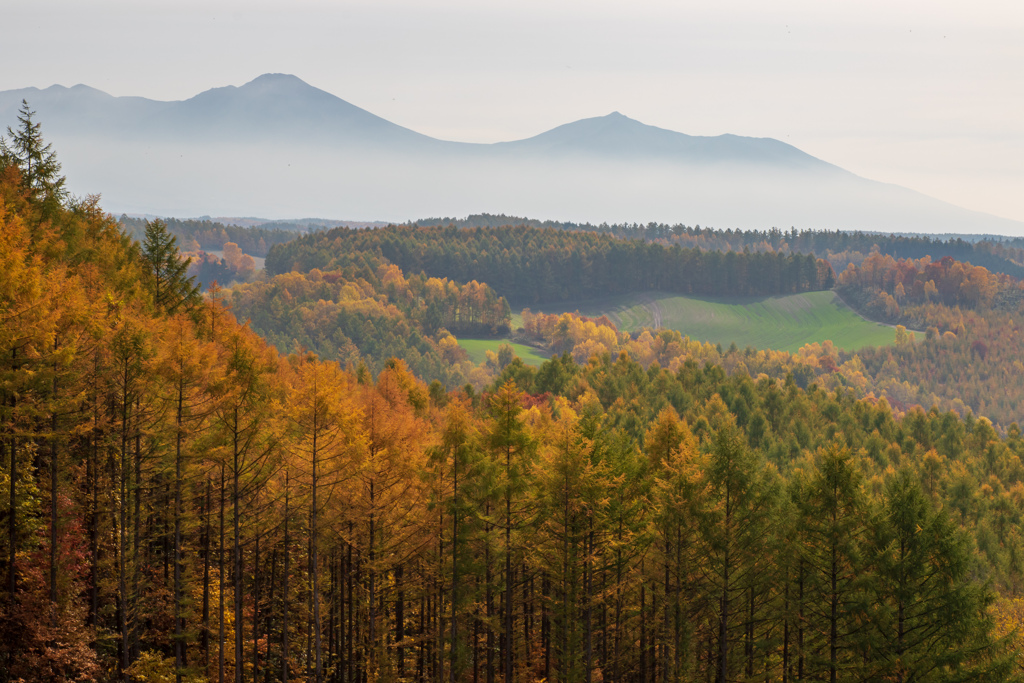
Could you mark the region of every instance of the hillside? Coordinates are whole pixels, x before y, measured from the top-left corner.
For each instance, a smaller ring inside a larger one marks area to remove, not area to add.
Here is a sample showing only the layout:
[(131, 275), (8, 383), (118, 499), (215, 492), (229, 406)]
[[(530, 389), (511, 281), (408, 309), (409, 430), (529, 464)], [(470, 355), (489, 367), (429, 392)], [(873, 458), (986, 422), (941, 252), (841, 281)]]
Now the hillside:
[(605, 234), (516, 226), (463, 229), (455, 227), (390, 226), (372, 231), (359, 231), (342, 228), (303, 236), (288, 243), (275, 246), (268, 255), (266, 268), (272, 274), (319, 269), (344, 269), (365, 259), (384, 259), (409, 272), (449, 278), (461, 282), (486, 282), (512, 303), (523, 306), (583, 299), (614, 294), (661, 290), (690, 295), (749, 296), (818, 291), (831, 288), (836, 277), (829, 263), (808, 255), (778, 252), (725, 252), (684, 249), (615, 238)]
[(622, 330), (636, 334), (644, 328), (676, 330), (692, 339), (728, 347), (734, 343), (741, 348), (774, 349), (795, 352), (806, 344), (831, 341), (840, 349), (854, 352), (862, 348), (889, 345), (894, 342), (894, 329), (867, 321), (849, 308), (831, 291), (772, 297), (702, 299), (655, 292), (618, 296), (567, 303), (557, 307), (539, 306), (536, 310), (551, 313), (576, 311), (585, 316), (596, 318), (606, 315)]

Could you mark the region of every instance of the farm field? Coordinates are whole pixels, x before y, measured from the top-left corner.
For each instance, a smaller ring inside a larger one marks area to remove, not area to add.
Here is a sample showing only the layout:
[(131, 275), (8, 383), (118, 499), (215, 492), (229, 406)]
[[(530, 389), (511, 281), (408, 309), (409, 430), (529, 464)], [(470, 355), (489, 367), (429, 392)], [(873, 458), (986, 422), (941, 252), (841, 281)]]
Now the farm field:
[(636, 332), (646, 327), (673, 329), (693, 339), (727, 346), (734, 342), (739, 347), (795, 351), (805, 344), (830, 340), (840, 348), (853, 351), (864, 347), (886, 345), (894, 343), (895, 333), (891, 327), (865, 320), (849, 307), (832, 291), (825, 291), (774, 297), (714, 299), (689, 297), (658, 292), (624, 295), (567, 304), (556, 307), (537, 307), (547, 314), (578, 310), (583, 316), (596, 317), (605, 314), (623, 331)]
[(506, 339), (458, 339), (459, 345), (466, 350), (474, 364), (484, 363), (487, 349), (497, 354), (500, 345), (506, 343), (510, 345), (517, 356), (523, 360), (527, 365), (538, 366), (544, 363), (549, 358), (537, 349), (526, 345), (511, 342)]

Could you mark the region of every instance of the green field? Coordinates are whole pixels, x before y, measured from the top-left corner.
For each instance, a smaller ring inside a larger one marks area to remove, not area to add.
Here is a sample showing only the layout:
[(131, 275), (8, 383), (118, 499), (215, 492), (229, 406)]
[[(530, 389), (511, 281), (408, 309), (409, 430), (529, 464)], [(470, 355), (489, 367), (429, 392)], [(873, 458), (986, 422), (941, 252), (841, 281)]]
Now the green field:
[(727, 346), (734, 341), (740, 349), (747, 347), (795, 351), (807, 343), (829, 340), (844, 350), (856, 350), (864, 347), (886, 345), (894, 343), (895, 330), (887, 326), (867, 321), (843, 303), (834, 292), (824, 291), (777, 297), (738, 298), (696, 298), (656, 292), (617, 296), (550, 307), (537, 307), (547, 313), (558, 313), (577, 310), (583, 315), (595, 317), (605, 314), (624, 331), (635, 332), (645, 327), (674, 329), (693, 339)]
[(474, 364), (479, 364), (486, 361), (486, 350), (498, 353), (498, 347), (505, 342), (510, 345), (517, 356), (523, 360), (526, 365), (539, 366), (549, 358), (539, 350), (529, 346), (511, 342), (506, 339), (461, 339), (457, 340), (461, 347), (466, 350)]

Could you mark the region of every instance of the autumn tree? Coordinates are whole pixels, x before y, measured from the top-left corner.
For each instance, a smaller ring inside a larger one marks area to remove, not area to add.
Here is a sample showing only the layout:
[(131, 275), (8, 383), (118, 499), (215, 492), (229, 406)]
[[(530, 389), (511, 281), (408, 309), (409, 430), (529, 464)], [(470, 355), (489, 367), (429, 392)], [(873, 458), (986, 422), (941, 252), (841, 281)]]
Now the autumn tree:
[(764, 543), (771, 535), (777, 486), (770, 473), (766, 473), (756, 454), (743, 443), (733, 425), (727, 421), (716, 432), (707, 469), (708, 503), (701, 512), (700, 546), (705, 558), (704, 578), (717, 604), (715, 619), (716, 631), (716, 680), (724, 682), (757, 673), (757, 663), (763, 653), (764, 624), (761, 613), (770, 596), (772, 584), (766, 580), (772, 558), (764, 552), (771, 545)]
[(870, 599), (867, 587), (867, 560), (864, 556), (868, 517), (868, 511), (861, 487), (859, 474), (852, 464), (849, 452), (834, 444), (818, 454), (817, 466), (800, 513), (803, 542), (800, 557), (808, 572), (806, 591), (812, 594), (801, 602), (805, 621), (813, 630), (804, 641), (802, 654), (806, 653), (808, 675), (825, 677), (832, 682), (857, 677), (868, 647), (866, 629)]
[(962, 531), (955, 528), (945, 511), (933, 509), (911, 472), (902, 470), (887, 483), (882, 509), (872, 530), (873, 551), (872, 558), (877, 576), (876, 593), (877, 607), (870, 622), (876, 632), (879, 651), (871, 660), (871, 677), (907, 682), (941, 677), (955, 670), (965, 679), (984, 680), (987, 676), (997, 679), (1006, 673), (1009, 661), (998, 657), (989, 639), (991, 616), (988, 611), (991, 596), (985, 586), (969, 580), (970, 553)]
[(324, 540), (321, 520), (325, 509), (330, 509), (335, 501), (336, 489), (341, 480), (344, 459), (353, 457), (352, 451), (361, 441), (358, 425), (358, 412), (351, 399), (352, 386), (348, 377), (334, 363), (324, 363), (315, 358), (303, 357), (294, 372), (288, 398), (294, 441), (293, 449), (298, 456), (301, 469), (301, 480), (308, 492), (309, 573), (311, 584), (313, 655), (313, 677), (316, 683), (322, 683), (324, 673), (323, 664), (320, 570), (320, 547)]
[(488, 447), (504, 473), (500, 485), (500, 494), (504, 509), (499, 525), (503, 534), (502, 554), (504, 561), (504, 599), (502, 603), (503, 620), (503, 666), (505, 683), (512, 683), (513, 671), (513, 657), (514, 597), (515, 577), (512, 569), (520, 560), (520, 547), (513, 546), (513, 534), (517, 534), (524, 525), (524, 520), (520, 517), (522, 500), (530, 465), (536, 451), (535, 442), (523, 423), (521, 415), (520, 392), (514, 382), (506, 382), (491, 399), (489, 408), (490, 424)]

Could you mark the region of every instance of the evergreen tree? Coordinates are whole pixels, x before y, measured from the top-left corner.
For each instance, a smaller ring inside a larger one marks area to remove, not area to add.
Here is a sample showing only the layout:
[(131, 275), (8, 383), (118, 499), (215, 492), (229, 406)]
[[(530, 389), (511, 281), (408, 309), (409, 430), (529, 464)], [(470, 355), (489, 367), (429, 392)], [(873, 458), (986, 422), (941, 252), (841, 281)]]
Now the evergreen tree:
[(194, 284), (194, 279), (186, 276), (191, 259), (179, 259), (176, 238), (169, 233), (164, 222), (158, 219), (146, 223), (145, 236), (142, 246), (142, 255), (151, 272), (154, 301), (159, 309), (172, 313), (184, 305), (188, 309), (194, 307), (199, 299), (200, 286)]
[(27, 100), (23, 100), (18, 116), (19, 125), (16, 131), (8, 126), (7, 132), (11, 139), (10, 143), (0, 136), (0, 170), (12, 164), (17, 166), (22, 176), (23, 185), (29, 190), (31, 198), (45, 203), (54, 202), (60, 203), (66, 198), (65, 177), (60, 174), (61, 167), (52, 148), (52, 144), (44, 142), (41, 132), (41, 124), (32, 120), (35, 112), (30, 109)]

